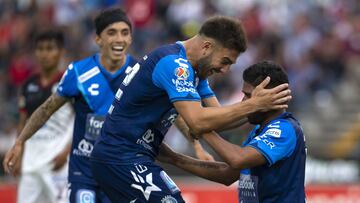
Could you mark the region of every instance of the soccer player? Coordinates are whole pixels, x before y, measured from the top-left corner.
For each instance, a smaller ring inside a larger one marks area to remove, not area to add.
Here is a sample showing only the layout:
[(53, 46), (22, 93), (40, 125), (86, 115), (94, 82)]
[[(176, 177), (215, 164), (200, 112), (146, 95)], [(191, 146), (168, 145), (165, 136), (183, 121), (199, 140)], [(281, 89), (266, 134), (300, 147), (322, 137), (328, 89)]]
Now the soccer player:
[[(202, 137), (226, 163), (218, 162), (209, 162), (197, 160), (174, 152), (164, 144), (161, 148), (159, 158), (161, 160), (175, 165), (181, 168), (204, 178), (227, 185), (239, 180), (238, 190), (239, 194), (239, 202), (260, 202), (264, 203), (279, 202), (305, 203), (304, 183), (306, 151), (305, 140), (302, 129), (299, 122), (294, 118), (292, 114), (283, 109), (265, 112), (257, 112), (248, 115), (248, 121), (253, 124), (256, 125), (247, 138), (241, 147), (230, 143), (224, 140), (215, 133), (206, 134)], [(243, 76), (244, 82), (243, 91), (245, 95), (244, 101), (251, 99), (253, 95), (254, 88), (267, 76), (271, 77), (271, 81), (265, 88), (271, 88), (281, 84), (288, 83), (288, 78), (286, 74), (279, 65), (272, 62), (265, 61), (253, 65), (244, 71)]]
[(216, 102), (214, 95), (208, 84), (207, 77), (215, 73), (226, 73), (239, 55), (246, 50), (245, 34), (239, 21), (226, 17), (219, 16), (208, 19), (202, 26), (198, 35), (185, 41), (163, 46), (144, 56), (141, 61), (126, 71), (127, 75), (116, 92), (115, 97), (104, 123), (101, 133), (96, 142), (91, 157), (91, 165), (94, 177), (112, 202), (183, 202), (179, 189), (164, 171), (154, 161), (165, 134), (179, 113), (194, 134), (200, 134), (227, 127), (250, 113), (260, 110), (280, 109), (288, 107), (284, 103), (292, 97), (286, 83), (272, 89), (264, 89), (270, 78), (265, 79), (254, 91), (252, 98), (247, 101), (224, 107), (205, 107), (201, 105), (210, 106)]
[(50, 96), (32, 115), (21, 133), (12, 149), (7, 153), (3, 163), (4, 167), (7, 172), (12, 172), (12, 168), (18, 161), (22, 153), (25, 141), (31, 137), (49, 118), (60, 107), (69, 101), (72, 101), (75, 109), (75, 121), (69, 167), (69, 193), (70, 202), (110, 202), (104, 193), (100, 190), (98, 185), (94, 179), (89, 164), (89, 157), (92, 151), (96, 137), (100, 134), (100, 130), (103, 124), (104, 117), (110, 106), (114, 97), (115, 92), (136, 62), (133, 57), (126, 53), (132, 41), (132, 27), (127, 15), (120, 9), (116, 8), (103, 11), (96, 17), (94, 21), (96, 32), (96, 36), (95, 40), (100, 48), (100, 52), (79, 61), (74, 62), (69, 65), (55, 93)]
[[(18, 190), (18, 203), (45, 203), (66, 202), (67, 198), (67, 159), (70, 149), (72, 131), (72, 126), (68, 125), (73, 122), (74, 116), (73, 110), (70, 104), (67, 104), (50, 117), (43, 127), (38, 130), (31, 139), (26, 142), (24, 152), (22, 159), (20, 178)], [(63, 73), (59, 70), (59, 64), (64, 52), (64, 37), (62, 32), (54, 31), (45, 31), (37, 35), (35, 39), (35, 56), (39, 65), (39, 72), (28, 79), (22, 87), (19, 99), (19, 111), (20, 119), (18, 125), (18, 132), (20, 133), (29, 117), (35, 110), (39, 106), (54, 92)], [(14, 172), (18, 176), (20, 169), (20, 164), (16, 164)]]

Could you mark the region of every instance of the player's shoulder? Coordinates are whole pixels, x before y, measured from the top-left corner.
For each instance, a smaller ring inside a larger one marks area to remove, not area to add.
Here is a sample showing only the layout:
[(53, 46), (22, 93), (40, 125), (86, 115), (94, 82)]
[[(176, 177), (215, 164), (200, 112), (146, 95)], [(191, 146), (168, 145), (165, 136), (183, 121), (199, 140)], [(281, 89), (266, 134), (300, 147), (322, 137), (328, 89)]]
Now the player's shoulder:
[(32, 84), (38, 84), (40, 82), (39, 78), (40, 80), (40, 75), (37, 71), (36, 73), (34, 73), (31, 75), (30, 76), (28, 79), (26, 79), (22, 86), (22, 87), (26, 87)]
[(132, 66), (136, 64), (137, 62), (138, 64), (138, 60), (134, 57), (132, 55), (128, 54), (127, 57), (128, 62), (129, 66)]
[(70, 63), (68, 68), (71, 69), (76, 67), (76, 68), (80, 70), (89, 68), (90, 67), (96, 66), (97, 64), (95, 59), (96, 55), (95, 53), (94, 55), (92, 55), (82, 59), (74, 61), (71, 63)]
[(159, 47), (155, 49), (147, 56), (145, 57), (156, 63), (157, 62), (164, 59), (170, 60), (182, 57), (181, 52), (181, 47), (180, 45), (175, 43), (176, 44), (170, 44)]
[(270, 135), (276, 137), (283, 137), (287, 135), (294, 134), (295, 132), (294, 126), (293, 125), (288, 119), (284, 118), (277, 118), (268, 123), (264, 128), (263, 132), (265, 132), (262, 134)]

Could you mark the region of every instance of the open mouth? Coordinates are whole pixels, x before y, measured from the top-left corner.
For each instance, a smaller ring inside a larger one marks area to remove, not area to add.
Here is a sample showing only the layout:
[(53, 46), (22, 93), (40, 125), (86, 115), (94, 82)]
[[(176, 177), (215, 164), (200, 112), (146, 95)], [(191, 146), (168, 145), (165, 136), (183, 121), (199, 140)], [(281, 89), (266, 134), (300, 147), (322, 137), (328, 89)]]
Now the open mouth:
[(122, 54), (124, 50), (124, 46), (114, 46), (112, 47), (112, 51), (113, 51), (115, 55), (121, 55)]

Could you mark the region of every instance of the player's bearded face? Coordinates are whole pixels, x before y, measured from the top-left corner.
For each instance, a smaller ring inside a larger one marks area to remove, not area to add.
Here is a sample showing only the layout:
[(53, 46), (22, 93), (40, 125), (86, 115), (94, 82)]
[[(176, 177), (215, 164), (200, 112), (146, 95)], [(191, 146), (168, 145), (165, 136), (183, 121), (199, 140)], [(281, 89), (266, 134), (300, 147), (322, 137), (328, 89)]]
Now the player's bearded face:
[(198, 60), (198, 75), (200, 79), (204, 79), (216, 73), (220, 73), (224, 74), (230, 71), (230, 67), (236, 60), (240, 53), (234, 50), (232, 50), (222, 47), (215, 47), (212, 52), (206, 56), (203, 57)]
[(216, 67), (211, 64), (213, 54), (208, 55), (198, 60), (198, 74), (197, 74), (200, 79), (205, 79), (209, 76), (216, 72), (218, 72), (216, 68)]
[(101, 53), (108, 58), (108, 59), (117, 61), (118, 60), (124, 60), (128, 48), (132, 42), (132, 39), (130, 27), (125, 23), (123, 22), (117, 22), (110, 25), (105, 29), (101, 32), (100, 37), (97, 38), (97, 42), (101, 49)]

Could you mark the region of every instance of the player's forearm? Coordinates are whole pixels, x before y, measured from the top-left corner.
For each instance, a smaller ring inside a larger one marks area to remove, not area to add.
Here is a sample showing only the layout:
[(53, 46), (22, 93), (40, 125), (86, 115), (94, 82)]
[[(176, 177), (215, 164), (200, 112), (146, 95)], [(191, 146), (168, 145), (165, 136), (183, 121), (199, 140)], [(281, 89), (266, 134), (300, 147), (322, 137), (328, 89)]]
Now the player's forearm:
[(238, 128), (246, 124), (247, 122), (248, 124), (248, 122), (247, 118), (243, 118), (243, 119), (238, 120), (228, 125), (224, 126), (216, 132), (219, 132), (233, 129)]
[(17, 127), (17, 133), (18, 137), (19, 135), (23, 129), (26, 123), (27, 115), (27, 113), (23, 112), (20, 111), (19, 116), (19, 121)]
[(217, 133), (213, 132), (212, 133), (208, 133), (203, 136), (203, 138), (213, 149), (222, 159), (232, 167), (240, 169), (239, 168), (238, 160), (242, 155), (241, 150), (242, 152), (241, 147), (238, 146), (228, 142), (222, 138), (217, 134)]
[(216, 182), (223, 184), (228, 185), (232, 184), (237, 178), (235, 174), (239, 173), (238, 172), (237, 170), (235, 173), (234, 169), (231, 169), (229, 165), (225, 163), (221, 162), (215, 162), (203, 161), (181, 154), (177, 154), (176, 161), (175, 159), (174, 165), (186, 171), (203, 178)]
[(201, 134), (206, 133), (213, 131), (217, 131), (228, 128), (228, 127), (233, 125), (240, 120), (244, 118), (249, 114), (254, 112), (258, 110), (257, 106), (252, 103), (251, 100), (248, 100), (243, 102), (220, 108), (203, 108), (203, 112), (197, 115), (200, 117), (197, 122), (199, 127), (195, 129), (195, 133)]
[(181, 116), (178, 116), (174, 123), (177, 128), (191, 144), (192, 142), (193, 144), (194, 140), (190, 135), (189, 132), (189, 128)]
[(33, 135), (37, 130), (41, 128), (55, 111), (63, 105), (66, 101), (66, 99), (55, 94), (53, 94), (40, 106), (35, 110), (27, 122), (25, 126), (17, 139), (17, 142), (22, 144), (23, 143)]

